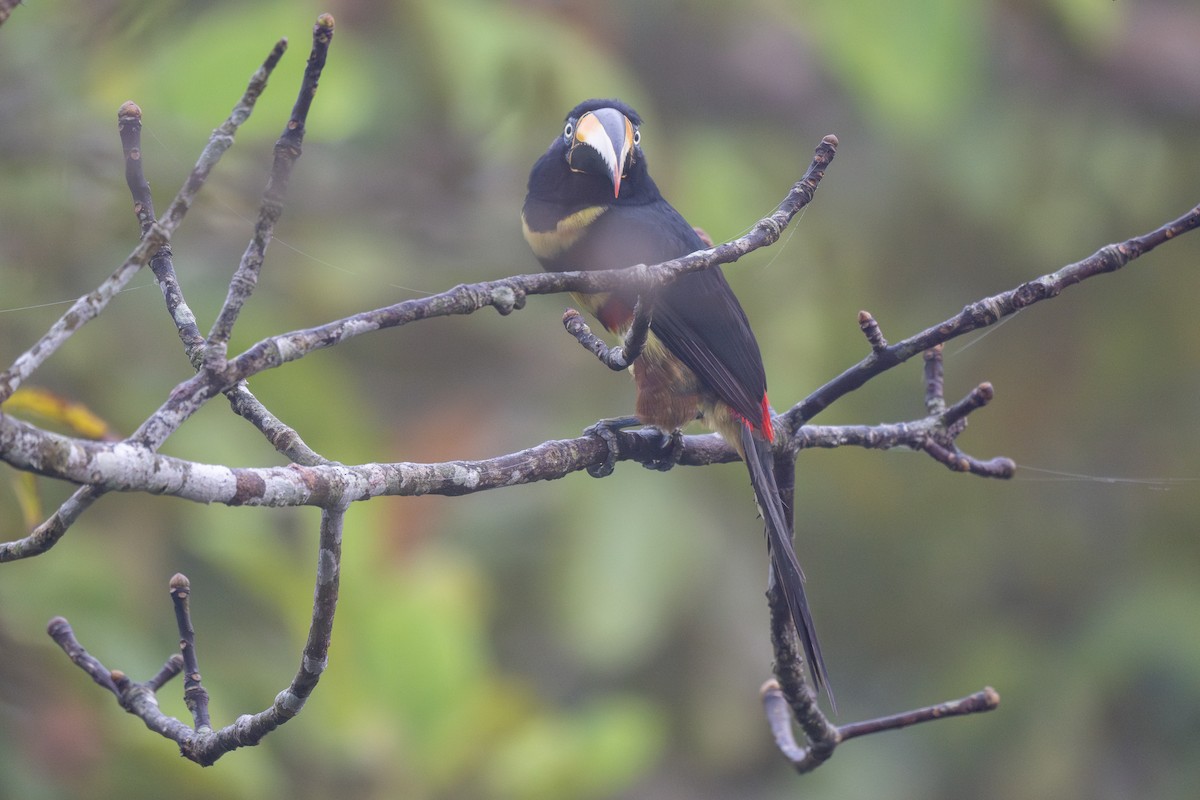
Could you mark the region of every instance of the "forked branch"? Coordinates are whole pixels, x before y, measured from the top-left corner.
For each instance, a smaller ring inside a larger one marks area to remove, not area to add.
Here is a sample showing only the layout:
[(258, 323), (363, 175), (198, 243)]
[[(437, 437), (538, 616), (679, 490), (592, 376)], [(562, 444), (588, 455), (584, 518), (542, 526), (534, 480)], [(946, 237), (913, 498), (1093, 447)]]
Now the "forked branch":
[[(155, 676), (145, 682), (133, 682), (123, 671), (108, 669), (81, 645), (67, 620), (59, 616), (51, 620), (46, 631), (65, 653), (99, 685), (113, 693), (122, 708), (141, 719), (147, 728), (176, 743), (184, 757), (206, 767), (233, 750), (258, 744), (266, 735), (298, 714), (316, 686), (327, 665), (334, 615), (338, 601), (344, 509), (331, 509), (322, 514), (316, 570), (315, 599), (308, 638), (301, 655), (300, 666), (289, 686), (279, 693), (270, 707), (256, 714), (239, 716), (232, 724), (215, 730), (211, 726), (208, 709), (209, 695), (202, 685), (196, 652), (196, 639), (190, 613), (191, 582), (179, 573), (169, 581), (178, 629), (180, 653), (173, 654)], [(182, 671), (184, 675), (184, 701), (193, 717), (192, 726), (161, 711), (156, 694), (169, 680)]]

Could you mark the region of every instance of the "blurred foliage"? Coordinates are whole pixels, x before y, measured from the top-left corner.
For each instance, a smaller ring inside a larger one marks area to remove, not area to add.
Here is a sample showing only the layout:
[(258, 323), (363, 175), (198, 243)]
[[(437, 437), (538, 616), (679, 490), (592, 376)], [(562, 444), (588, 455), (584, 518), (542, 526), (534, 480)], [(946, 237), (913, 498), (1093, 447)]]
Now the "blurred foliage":
[[(302, 715), (259, 746), (200, 771), (126, 715), (56, 650), (41, 627), (62, 613), (98, 658), (143, 680), (175, 647), (166, 581), (178, 570), (191, 576), (202, 667), (218, 725), (268, 705), (293, 672), (309, 619), (317, 512), (210, 508), (162, 498), (106, 496), (47, 555), (0, 571), (0, 797), (238, 797), (580, 798), (597, 797), (1191, 798), (1200, 782), (1200, 504), (1199, 343), (1191, 315), (1200, 245), (1195, 234), (946, 350), (949, 395), (990, 379), (998, 394), (960, 442), (978, 456), (1013, 456), (1023, 469), (1007, 484), (960, 477), (914, 454), (836, 451), (801, 455), (798, 543), (844, 722), (997, 687), (1000, 711), (853, 742), (817, 773), (798, 779), (773, 749), (755, 697), (770, 661), (762, 597), (765, 563), (744, 474), (736, 466), (656, 474), (626, 466), (601, 483), (583, 476), (474, 497), (385, 499), (350, 510), (342, 595), (329, 670)], [(635, 2), (432, 0), (257, 3), (107, 0), (101, 3), (21, 5), (0, 31), (0, 361), (7, 365), (132, 249), (137, 229), (124, 186), (114, 112), (129, 98), (145, 110), (144, 162), (161, 209), (278, 36), (292, 43), (266, 94), (172, 243), (186, 296), (206, 328), (247, 239), (273, 142), (289, 110), (317, 13), (333, 12), (338, 28), (277, 240), (232, 345), (469, 281), (534, 270), (516, 221), (528, 168), (558, 130), (563, 113), (584, 96), (621, 95), (644, 114), (646, 152), (660, 186), (690, 220), (726, 240), (768, 212), (798, 176), (822, 134), (837, 133), (843, 145), (813, 205), (781, 244), (726, 270), (761, 339), (776, 405), (789, 406), (864, 355), (854, 315), (867, 307), (894, 341), (997, 292), (1173, 218), (1200, 201), (1200, 10), (1192, 0), (1090, 0)], [(630, 385), (596, 367), (558, 327), (566, 298), (533, 298), (521, 314), (438, 320), (362, 338), (254, 379), (253, 390), (322, 454), (344, 462), (483, 458), (572, 433), (630, 408)], [(133, 429), (189, 371), (148, 274), (38, 372), (31, 388), (77, 403), (123, 434)], [(169, 441), (163, 451), (202, 462), (277, 464), (275, 452), (215, 401)], [(820, 422), (898, 421), (923, 413), (919, 364), (897, 369), (830, 409)], [(10, 471), (0, 483), (3, 536), (21, 536), (30, 495), (53, 509), (70, 489), (38, 479), (37, 494)], [(169, 713), (187, 715), (174, 686), (161, 694)]]
[[(82, 404), (44, 389), (26, 386), (20, 388), (0, 405), (0, 411), (20, 417), (29, 418), (41, 425), (60, 430), (77, 437), (96, 439), (115, 439), (115, 434), (107, 423)], [(20, 508), (24, 527), (31, 529), (40, 523), (45, 516), (38, 489), (38, 480), (34, 474), (25, 472), (12, 472), (10, 482), (14, 497)]]

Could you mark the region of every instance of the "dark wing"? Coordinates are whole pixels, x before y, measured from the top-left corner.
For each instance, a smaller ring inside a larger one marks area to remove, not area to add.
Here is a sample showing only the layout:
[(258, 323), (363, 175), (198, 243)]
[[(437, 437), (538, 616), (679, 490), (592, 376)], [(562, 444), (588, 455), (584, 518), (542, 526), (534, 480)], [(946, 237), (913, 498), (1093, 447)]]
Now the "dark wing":
[[(760, 351), (743, 310), (719, 267), (685, 275), (658, 292), (650, 329), (676, 357), (691, 369), (717, 396), (754, 425), (762, 418), (762, 401), (767, 387)], [(590, 270), (619, 268), (639, 263), (656, 264), (705, 248), (704, 243), (685, 219), (661, 197), (649, 203), (612, 205), (590, 225), (587, 233), (548, 268)], [(634, 292), (619, 293), (631, 309), (635, 299)]]
[(759, 349), (744, 312), (718, 267), (684, 276), (663, 290), (655, 303), (651, 325), (652, 330), (668, 349), (695, 373), (721, 399), (756, 428), (761, 428), (763, 398), (766, 392), (766, 376)]
[[(655, 302), (650, 328), (669, 350), (695, 373), (723, 401), (757, 427), (762, 417), (762, 403), (766, 390), (766, 377), (759, 348), (743, 310), (719, 267), (683, 275), (661, 290)], [(642, 245), (644, 254), (628, 263), (654, 263), (682, 256), (705, 247), (704, 243), (681, 215), (663, 199), (651, 204), (629, 208), (613, 207), (605, 216), (613, 215), (612, 222), (621, 224), (622, 230), (642, 231), (637, 238), (652, 237), (656, 246)]]

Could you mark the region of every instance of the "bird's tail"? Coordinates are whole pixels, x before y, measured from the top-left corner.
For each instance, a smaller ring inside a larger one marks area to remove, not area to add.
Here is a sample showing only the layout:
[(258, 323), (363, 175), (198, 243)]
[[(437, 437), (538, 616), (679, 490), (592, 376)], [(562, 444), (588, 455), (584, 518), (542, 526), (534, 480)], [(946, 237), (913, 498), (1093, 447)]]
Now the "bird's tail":
[(836, 708), (834, 698), (828, 682), (826, 669), (804, 590), (804, 576), (794, 551), (791, 534), (774, 474), (774, 459), (770, 443), (762, 438), (756, 437), (748, 424), (741, 424), (741, 445), (760, 512), (764, 520), (770, 556), (775, 578), (783, 593), (794, 625), (801, 641), (816, 690), (824, 688), (832, 707)]

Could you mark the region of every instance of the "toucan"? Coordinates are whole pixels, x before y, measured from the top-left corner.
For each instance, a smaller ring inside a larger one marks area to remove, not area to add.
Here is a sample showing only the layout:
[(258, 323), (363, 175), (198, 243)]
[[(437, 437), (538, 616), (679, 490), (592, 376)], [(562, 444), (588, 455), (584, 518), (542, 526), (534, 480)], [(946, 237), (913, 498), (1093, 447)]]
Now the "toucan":
[[(656, 291), (651, 300), (649, 333), (643, 349), (631, 366), (637, 391), (636, 418), (669, 436), (697, 418), (728, 441), (746, 463), (765, 528), (774, 577), (784, 595), (794, 628), (799, 635), (816, 689), (825, 688), (830, 697), (826, 670), (805, 594), (804, 577), (793, 548), (791, 531), (775, 479), (772, 445), (775, 437), (761, 353), (745, 313), (719, 267), (684, 274)], [(546, 271), (601, 270), (664, 262), (708, 247), (700, 235), (662, 195), (648, 172), (641, 140), (641, 118), (631, 107), (616, 99), (592, 99), (579, 104), (567, 114), (562, 130), (532, 167), (522, 214), (523, 234)], [(575, 296), (608, 331), (624, 336), (631, 326), (639, 299), (634, 289)]]

